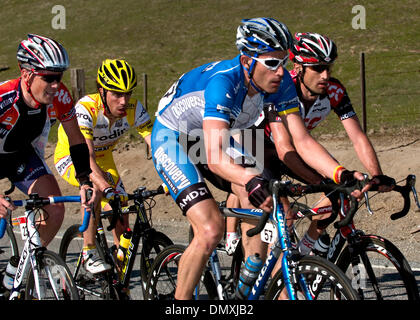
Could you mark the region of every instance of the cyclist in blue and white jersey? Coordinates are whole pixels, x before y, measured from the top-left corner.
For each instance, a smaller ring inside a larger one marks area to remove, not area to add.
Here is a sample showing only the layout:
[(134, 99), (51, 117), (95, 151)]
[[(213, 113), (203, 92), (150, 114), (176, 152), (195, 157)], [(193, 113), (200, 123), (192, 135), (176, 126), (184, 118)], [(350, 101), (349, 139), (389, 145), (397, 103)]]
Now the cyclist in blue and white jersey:
[[(272, 199), (267, 189), (268, 183), (257, 170), (246, 168), (238, 164), (225, 152), (233, 129), (245, 129), (253, 124), (266, 104), (272, 104), (284, 119), (296, 146), (296, 150), (306, 162), (327, 177), (336, 177), (337, 182), (343, 182), (353, 178), (362, 179), (361, 173), (354, 173), (344, 169), (307, 132), (299, 112), (298, 101), (293, 83), (289, 74), (284, 68), (292, 41), (292, 36), (285, 25), (272, 18), (244, 19), (237, 31), (236, 45), (241, 53), (233, 59), (209, 63), (192, 70), (183, 75), (171, 87), (160, 101), (151, 139), (152, 154), (155, 167), (159, 175), (169, 188), (171, 195), (189, 220), (195, 235), (180, 261), (175, 299), (190, 299), (207, 260), (221, 238), (224, 230), (224, 221), (212, 196), (204, 180), (204, 177), (222, 190), (234, 192), (239, 198), (243, 208), (260, 208), (267, 211), (272, 210)], [(244, 237), (243, 241), (246, 256), (258, 252), (264, 259), (266, 248), (258, 237), (250, 238)], [(243, 223), (244, 230), (255, 226), (255, 223)]]

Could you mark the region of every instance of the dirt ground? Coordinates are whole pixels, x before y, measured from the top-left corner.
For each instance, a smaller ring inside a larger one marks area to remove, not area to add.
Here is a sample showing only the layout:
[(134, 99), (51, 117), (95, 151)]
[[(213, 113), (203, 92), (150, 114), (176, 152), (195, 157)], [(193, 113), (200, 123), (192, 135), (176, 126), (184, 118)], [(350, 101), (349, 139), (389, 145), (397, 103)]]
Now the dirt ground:
[[(396, 192), (378, 194), (369, 201), (374, 213), (371, 217), (365, 208), (360, 209), (355, 219), (355, 225), (366, 232), (380, 235), (394, 242), (409, 260), (420, 262), (420, 232), (412, 233), (413, 229), (420, 228), (420, 214), (412, 197), (411, 209), (407, 216), (393, 222), (389, 217), (392, 212), (399, 211), (402, 207), (402, 200)], [(396, 134), (386, 133), (369, 135), (378, 155), (384, 173), (400, 181), (406, 178), (409, 173), (420, 177), (420, 136), (418, 131), (407, 132), (402, 130)], [(141, 142), (133, 142), (127, 140), (119, 143), (114, 153), (114, 157), (125, 186), (128, 192), (132, 192), (137, 186), (145, 186), (149, 188), (155, 188), (161, 184), (152, 162), (145, 157), (145, 144)], [(160, 196), (155, 198), (156, 204), (153, 210), (153, 221), (156, 228), (169, 235), (174, 242), (187, 242), (187, 220), (175, 204), (171, 197)], [(317, 138), (326, 148), (341, 164), (350, 169), (364, 171), (347, 137), (343, 133), (341, 137), (325, 135)], [(70, 204), (66, 212), (65, 225), (80, 222), (79, 210)], [(64, 180), (56, 175), (61, 188), (63, 195), (76, 195), (78, 190), (64, 182)], [(53, 164), (53, 145), (48, 145), (46, 151), (47, 163), (56, 174)], [(214, 196), (218, 200), (225, 200), (225, 193), (210, 186)], [(21, 199), (24, 195), (16, 190), (12, 195), (13, 199)], [(0, 190), (6, 190), (7, 182), (3, 180), (0, 184)], [(417, 183), (418, 191), (420, 190), (419, 183)], [(371, 196), (377, 192), (371, 192)]]

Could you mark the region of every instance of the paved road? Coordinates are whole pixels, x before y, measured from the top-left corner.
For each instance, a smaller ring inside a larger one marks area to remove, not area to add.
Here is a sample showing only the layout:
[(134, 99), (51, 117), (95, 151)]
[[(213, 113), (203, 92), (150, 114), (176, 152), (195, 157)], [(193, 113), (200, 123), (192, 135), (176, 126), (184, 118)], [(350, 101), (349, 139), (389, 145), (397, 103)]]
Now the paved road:
[[(155, 223), (154, 227), (158, 230), (162, 230), (171, 238), (174, 243), (187, 243), (188, 227), (186, 223), (172, 222), (163, 226), (162, 224)], [(143, 300), (141, 289), (139, 267), (139, 258), (137, 258), (132, 272), (130, 288), (132, 298), (138, 300)], [(48, 249), (53, 251), (58, 252), (61, 239), (63, 234), (68, 227), (73, 224), (79, 222), (78, 216), (74, 215), (67, 218), (58, 234), (48, 247)], [(416, 277), (417, 283), (420, 289), (420, 263), (412, 262), (410, 264)], [(20, 232), (15, 229), (18, 241), (19, 249), (24, 245), (20, 237)], [(385, 270), (386, 266), (378, 264), (376, 267), (382, 270)], [(389, 286), (393, 285), (392, 279), (389, 279)], [(179, 232), (180, 227), (184, 232)], [(112, 245), (111, 238), (108, 239)], [(394, 299), (398, 299), (397, 295)]]

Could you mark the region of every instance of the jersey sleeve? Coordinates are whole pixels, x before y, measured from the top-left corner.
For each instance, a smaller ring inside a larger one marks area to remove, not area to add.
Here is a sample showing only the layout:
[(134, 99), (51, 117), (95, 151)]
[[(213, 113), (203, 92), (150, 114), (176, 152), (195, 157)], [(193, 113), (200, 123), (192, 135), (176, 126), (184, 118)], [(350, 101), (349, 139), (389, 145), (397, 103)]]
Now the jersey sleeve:
[(340, 81), (334, 78), (330, 78), (329, 85), (327, 91), (329, 98), (331, 107), (340, 119), (340, 120), (344, 120), (352, 117), (356, 115), (356, 113), (353, 107), (349, 97), (344, 86), (340, 82)]
[(61, 122), (69, 121), (75, 117), (75, 112), (73, 99), (69, 91), (66, 86), (62, 83), (60, 83), (60, 86), (54, 98), (53, 103), (54, 108), (50, 115), (54, 116)]
[(96, 115), (95, 113), (95, 109), (89, 107), (84, 105), (82, 101), (79, 101), (76, 105), (75, 107), (78, 124), (81, 132), (86, 139), (93, 140), (93, 131), (95, 124)]
[(273, 106), (276, 110), (278, 115), (285, 115), (290, 113), (299, 112), (299, 102), (294, 83), (288, 71), (285, 69), (283, 78), (279, 88), (276, 93), (272, 94), (265, 98), (264, 104)]
[(135, 106), (134, 122), (133, 126), (137, 129), (136, 130), (143, 138), (151, 134), (153, 125), (152, 123), (149, 115), (143, 106), (140, 102), (141, 101), (138, 101), (134, 102), (133, 107)]
[(234, 104), (234, 99), (236, 95), (234, 92), (233, 83), (226, 77), (220, 76), (216, 77), (209, 82), (204, 92), (205, 104), (203, 120), (220, 120), (229, 123), (231, 111)]

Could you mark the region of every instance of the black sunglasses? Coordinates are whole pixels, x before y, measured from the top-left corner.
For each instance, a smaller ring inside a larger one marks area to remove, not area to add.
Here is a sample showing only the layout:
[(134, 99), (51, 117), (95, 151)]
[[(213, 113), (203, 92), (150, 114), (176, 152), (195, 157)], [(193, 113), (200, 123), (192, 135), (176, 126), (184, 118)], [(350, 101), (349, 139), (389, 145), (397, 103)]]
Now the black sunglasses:
[(323, 71), (327, 70), (327, 72), (331, 72), (332, 66), (332, 65), (321, 64), (319, 65), (311, 65), (310, 68), (316, 72), (318, 73), (322, 73)]
[(63, 74), (62, 73), (58, 74), (52, 74), (34, 73), (39, 76), (40, 76), (42, 80), (48, 83), (53, 83), (55, 81), (59, 83), (60, 83), (63, 76)]

